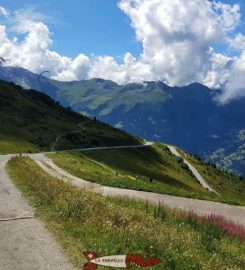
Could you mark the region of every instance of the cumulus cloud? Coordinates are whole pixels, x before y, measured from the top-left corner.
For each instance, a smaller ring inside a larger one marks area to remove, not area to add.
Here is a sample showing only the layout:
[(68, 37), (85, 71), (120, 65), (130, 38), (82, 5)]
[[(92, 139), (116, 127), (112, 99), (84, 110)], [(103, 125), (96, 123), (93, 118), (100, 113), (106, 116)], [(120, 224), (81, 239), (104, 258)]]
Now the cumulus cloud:
[(211, 88), (219, 88), (224, 86), (225, 84), (229, 79), (231, 74), (231, 70), (234, 62), (234, 58), (233, 57), (229, 57), (225, 55), (218, 53), (214, 53), (214, 52), (211, 48), (211, 55), (210, 60), (211, 64), (206, 76), (203, 80), (202, 83)]
[(229, 5), (218, 2), (214, 2), (202, 0), (191, 0), (187, 1), (179, 0), (150, 0), (122, 0), (119, 5), (122, 10), (130, 17), (132, 26), (136, 31), (137, 38), (143, 45), (143, 52), (140, 59), (151, 66), (153, 79), (164, 79), (172, 85), (180, 85), (187, 84), (194, 81), (202, 82), (206, 82), (212, 87), (220, 85), (224, 77), (217, 79), (222, 74), (221, 70), (231, 60), (223, 55), (216, 54), (211, 45), (222, 44), (227, 42), (228, 35), (234, 30), (239, 23), (240, 19), (240, 9), (238, 5)]
[(243, 34), (239, 33), (234, 37), (236, 38), (230, 39), (229, 44), (230, 42), (230, 47), (237, 50), (245, 50), (245, 36)]
[[(9, 12), (0, 6), (0, 16), (8, 17), (11, 22), (11, 30), (16, 32), (16, 37), (11, 39), (8, 34), (8, 26), (0, 24), (0, 56), (10, 59), (9, 65), (21, 66), (35, 72), (49, 69), (52, 77), (59, 80), (77, 80), (98, 77), (115, 81), (121, 84), (154, 80), (162, 80), (171, 85), (184, 85), (195, 81), (203, 83), (210, 87), (216, 88), (223, 87), (225, 91), (220, 99), (223, 102), (235, 97), (245, 95), (243, 87), (244, 83), (243, 76), (245, 69), (245, 36), (235, 31), (241, 20), (240, 8), (238, 4), (230, 5), (218, 1), (196, 0), (121, 0), (118, 3), (119, 8), (129, 17), (137, 39), (142, 45), (143, 50), (140, 56), (136, 59), (129, 51), (124, 54), (122, 63), (118, 63), (113, 56), (87, 56), (81, 53), (73, 59), (62, 55), (50, 49), (52, 42), (50, 30), (45, 22), (45, 17), (31, 10)], [(238, 56), (228, 56), (214, 50), (218, 44), (238, 51)], [(18, 39), (19, 34), (25, 38)]]
[(224, 90), (222, 94), (223, 95), (218, 96), (217, 100), (222, 103), (224, 104), (235, 98), (244, 97), (245, 97), (245, 51), (243, 51), (240, 57), (235, 60), (237, 61), (234, 61), (230, 70), (230, 74), (229, 74), (228, 78), (224, 84)]
[[(48, 26), (43, 22), (39, 20), (47, 18), (43, 15), (38, 13), (30, 9), (26, 10), (22, 10), (9, 13), (6, 25), (0, 25), (0, 56), (1, 56), (8, 60), (7, 64), (13, 66), (20, 66), (37, 73), (47, 69), (50, 70), (50, 74), (54, 78), (66, 80), (82, 79), (87, 77), (87, 73), (90, 65), (90, 61), (88, 57), (82, 54), (78, 55), (74, 60), (49, 49), (52, 44), (51, 34)], [(16, 34), (15, 38), (10, 39), (8, 35), (8, 28), (10, 28), (11, 32), (15, 32)], [(20, 35), (25, 38), (19, 39), (18, 37)]]
[(0, 16), (3, 15), (1, 16), (8, 17), (9, 16), (9, 12), (4, 8), (1, 6), (0, 7)]

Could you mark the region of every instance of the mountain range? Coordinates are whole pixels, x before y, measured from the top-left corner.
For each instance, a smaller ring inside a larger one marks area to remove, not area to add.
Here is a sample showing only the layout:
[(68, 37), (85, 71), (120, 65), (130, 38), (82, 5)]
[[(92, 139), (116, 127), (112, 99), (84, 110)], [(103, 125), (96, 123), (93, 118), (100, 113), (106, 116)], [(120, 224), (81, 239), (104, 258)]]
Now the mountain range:
[(34, 90), (27, 91), (12, 83), (0, 80), (0, 121), (1, 125), (0, 134), (0, 154), (11, 153), (50, 151), (72, 149), (95, 146), (134, 145), (139, 145), (141, 141), (123, 131), (114, 128), (95, 119), (91, 119), (78, 113), (72, 111), (68, 108), (65, 108), (45, 94)]
[(171, 87), (161, 82), (132, 83), (125, 85), (119, 85), (111, 81), (99, 79), (65, 82), (52, 80), (21, 68), (7, 67), (0, 67), (0, 79), (16, 83), (27, 89), (35, 89), (48, 95), (67, 107), (71, 107), (75, 111), (91, 117), (96, 117), (100, 120), (113, 126), (149, 140), (158, 141), (176, 145), (195, 155), (199, 156), (210, 162), (214, 163), (226, 170), (232, 171), (245, 176), (245, 98), (233, 100), (226, 104), (221, 105), (214, 99), (219, 91), (212, 90), (201, 84), (194, 83), (184, 87)]

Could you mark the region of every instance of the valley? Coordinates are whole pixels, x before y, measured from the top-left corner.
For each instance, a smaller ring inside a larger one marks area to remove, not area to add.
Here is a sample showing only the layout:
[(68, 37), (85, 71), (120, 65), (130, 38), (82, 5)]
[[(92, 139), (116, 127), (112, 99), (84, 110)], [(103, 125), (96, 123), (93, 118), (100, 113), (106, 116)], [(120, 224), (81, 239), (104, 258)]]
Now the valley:
[(98, 119), (113, 126), (150, 141), (156, 141), (175, 145), (194, 155), (198, 156), (210, 163), (214, 163), (221, 169), (245, 176), (244, 143), (244, 130), (245, 98), (235, 99), (226, 104), (219, 104), (217, 98), (222, 90), (212, 90), (203, 85), (196, 83), (191, 84), (185, 87), (171, 87), (161, 82), (146, 82), (141, 84), (133, 83), (125, 85), (119, 85), (111, 81), (99, 79), (65, 82), (51, 80), (45, 77), (38, 82), (38, 75), (20, 68), (5, 67), (0, 69), (0, 78), (17, 83), (28, 89), (33, 88), (47, 94), (65, 106), (85, 115)]
[[(244, 241), (245, 233), (244, 225), (245, 185), (242, 178), (220, 170), (213, 165), (209, 164), (179, 148), (161, 143), (148, 142), (105, 124), (96, 119), (81, 115), (61, 106), (58, 102), (45, 95), (34, 90), (25, 90), (11, 83), (0, 81), (0, 117), (2, 125), (0, 132), (0, 162), (1, 169), (0, 178), (0, 194), (4, 201), (0, 211), (3, 245), (10, 239), (5, 253), (0, 255), (6, 267), (32, 265), (44, 266), (38, 255), (40, 251), (47, 258), (46, 263), (55, 270), (56, 265), (62, 265), (67, 269), (80, 268), (86, 262), (79, 251), (92, 249), (107, 254), (108, 250), (117, 254), (137, 251), (144, 256), (157, 256), (163, 262), (155, 269), (172, 269), (172, 264), (177, 269), (201, 267), (205, 269), (206, 260), (211, 260), (215, 251), (217, 255), (212, 268), (228, 266), (242, 270), (244, 250), (240, 248)], [(16, 245), (17, 252), (10, 249), (16, 238), (20, 239)], [(40, 241), (48, 243), (49, 249), (44, 251)], [(55, 261), (47, 254), (48, 250), (55, 252)], [(162, 253), (162, 246), (167, 240), (166, 252)], [(14, 261), (8, 256), (13, 252), (17, 255)], [(185, 251), (195, 252), (196, 256), (190, 257)], [(201, 176), (207, 186), (199, 182)], [(62, 247), (62, 251), (58, 248), (56, 241)], [(32, 262), (28, 260), (29, 253), (32, 257)], [(28, 252), (23, 253), (23, 245)], [(9, 233), (13, 235), (13, 239), (8, 237)], [(223, 253), (228, 254), (224, 260)], [(183, 250), (178, 249), (181, 243)], [(149, 253), (149, 245), (153, 250)], [(7, 222), (8, 226), (2, 223)]]
[(30, 0), (14, 1), (4, 0), (0, 4), (0, 270), (114, 270), (118, 269), (173, 270), (245, 270), (245, 31), (245, 5), (237, 0), (103, 0), (46, 1)]

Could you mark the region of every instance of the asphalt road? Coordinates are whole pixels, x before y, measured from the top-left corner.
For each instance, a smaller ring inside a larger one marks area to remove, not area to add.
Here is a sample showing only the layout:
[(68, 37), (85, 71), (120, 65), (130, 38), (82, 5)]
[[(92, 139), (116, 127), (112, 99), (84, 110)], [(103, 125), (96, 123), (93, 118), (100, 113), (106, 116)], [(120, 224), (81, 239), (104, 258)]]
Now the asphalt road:
[(22, 197), (20, 193), (13, 184), (6, 173), (5, 168), (6, 163), (12, 156), (0, 156), (0, 269), (5, 270), (76, 270), (64, 257), (60, 248), (51, 235), (37, 218), (34, 217), (33, 210)]
[(182, 157), (174, 146), (169, 145), (167, 146), (172, 154), (179, 157), (183, 158), (183, 162), (187, 165), (189, 169), (193, 174), (197, 180), (202, 186), (204, 188), (211, 192), (213, 192), (217, 194), (218, 196), (218, 193), (211, 187), (209, 185), (194, 166), (184, 158)]
[[(74, 270), (73, 266), (67, 262), (66, 258), (63, 256), (62, 251), (51, 235), (37, 218), (34, 217), (33, 210), (22, 197), (20, 193), (9, 178), (5, 170), (5, 164), (15, 155), (0, 155), (0, 269), (7, 270), (54, 270), (58, 269), (63, 270)], [(146, 200), (158, 204), (159, 202), (172, 208), (178, 208), (187, 211), (191, 211), (200, 215), (205, 215), (212, 214), (221, 215), (237, 223), (245, 226), (245, 207), (235, 206), (214, 202), (173, 196), (140, 191), (109, 187), (90, 182), (76, 177), (58, 167), (43, 153), (37, 154), (25, 154), (32, 159), (45, 171), (51, 175), (76, 186), (85, 189), (107, 196), (123, 196), (135, 199)], [(78, 149), (82, 151), (115, 149), (120, 148), (145, 147), (152, 144), (148, 142), (146, 145), (136, 146), (106, 147), (102, 147), (86, 149)]]

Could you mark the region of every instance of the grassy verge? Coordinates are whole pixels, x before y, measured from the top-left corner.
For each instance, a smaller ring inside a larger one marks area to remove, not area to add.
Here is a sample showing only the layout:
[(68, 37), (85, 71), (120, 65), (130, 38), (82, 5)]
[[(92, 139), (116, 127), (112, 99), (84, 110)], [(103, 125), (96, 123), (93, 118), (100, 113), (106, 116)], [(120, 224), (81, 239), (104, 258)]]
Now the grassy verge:
[(161, 263), (153, 269), (174, 269), (178, 270), (201, 269), (244, 269), (245, 263), (245, 247), (243, 238), (245, 233), (228, 235), (223, 229), (210, 220), (201, 221), (194, 216), (181, 213), (159, 206), (155, 206), (142, 202), (121, 198), (110, 198), (77, 189), (59, 180), (52, 178), (46, 174), (35, 164), (27, 158), (14, 158), (8, 164), (8, 171), (17, 186), (36, 208), (36, 215), (41, 218), (53, 233), (64, 249), (66, 254), (77, 267), (81, 267), (85, 261), (82, 255), (84, 251), (95, 251), (101, 256), (116, 254), (136, 253), (148, 258), (156, 256), (161, 259)]
[(202, 187), (185, 164), (182, 159), (171, 154), (167, 148), (162, 145), (156, 145), (152, 147), (133, 149), (96, 150), (83, 152), (61, 153), (48, 156), (60, 167), (74, 175), (92, 182), (96, 182), (104, 185), (123, 188), (139, 190), (186, 197), (203, 199), (241, 205), (245, 205), (245, 200), (239, 192), (235, 193), (233, 186), (233, 193), (229, 194), (220, 192), (221, 197), (209, 192)]
[(32, 153), (40, 151), (40, 150), (41, 149), (36, 146), (23, 140), (18, 139), (9, 137), (7, 136), (0, 136), (0, 154), (19, 153), (27, 152)]

